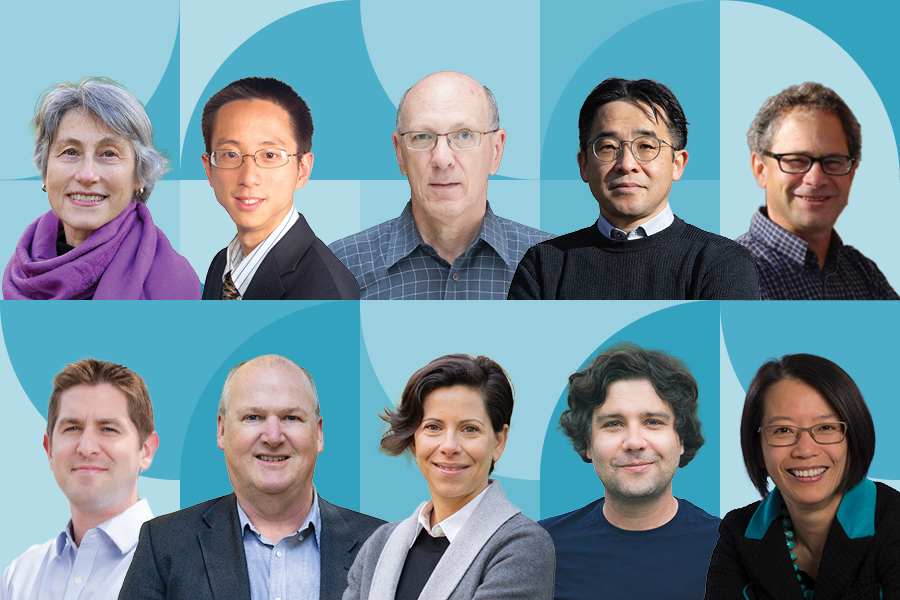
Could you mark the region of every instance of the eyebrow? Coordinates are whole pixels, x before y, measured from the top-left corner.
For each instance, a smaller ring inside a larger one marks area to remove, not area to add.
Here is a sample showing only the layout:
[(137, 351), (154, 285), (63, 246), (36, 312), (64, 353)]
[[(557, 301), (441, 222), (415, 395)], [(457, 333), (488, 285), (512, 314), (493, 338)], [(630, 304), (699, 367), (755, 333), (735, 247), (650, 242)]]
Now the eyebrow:
[[(840, 416), (833, 413), (828, 414), (820, 415), (814, 419), (817, 423), (826, 422), (831, 422), (835, 421), (840, 420)], [(770, 418), (766, 423), (772, 423), (776, 421), (782, 421), (797, 422), (792, 417), (786, 416), (777, 415)], [(830, 419), (832, 421), (827, 421)]]
[[(437, 418), (431, 417), (423, 418), (423, 423), (427, 421), (430, 422), (435, 422), (441, 424), (445, 424), (444, 420)], [(459, 422), (463, 424), (471, 422), (476, 423), (484, 427), (484, 423), (478, 419), (465, 419)]]
[[(640, 129), (634, 131), (635, 137), (648, 136), (653, 137), (657, 137), (658, 135), (655, 131), (648, 129)], [(617, 133), (609, 130), (603, 130), (596, 135), (595, 138), (610, 137), (617, 138)]]
[[(124, 138), (118, 137), (105, 137), (98, 141), (97, 146), (110, 145), (121, 145), (127, 142)], [(70, 137), (70, 138), (56, 140), (53, 145), (73, 145), (84, 146), (85, 142), (79, 139)]]
[(239, 412), (244, 415), (251, 414), (265, 414), (269, 413), (280, 414), (301, 414), (305, 416), (306, 412), (304, 408), (298, 405), (291, 406), (280, 409), (266, 408), (258, 406), (254, 406), (248, 407)]
[[(281, 147), (286, 146), (284, 142), (278, 139), (271, 140), (266, 140), (260, 143), (260, 149), (268, 148), (274, 146)], [(216, 141), (216, 145), (217, 147), (224, 144), (230, 144), (236, 146), (241, 146), (242, 144), (236, 140), (230, 139), (221, 139)]]
[[(652, 418), (670, 420), (674, 418), (671, 414), (664, 412), (651, 412), (643, 412), (638, 415), (641, 418)], [(595, 416), (595, 420), (601, 420), (613, 418), (622, 420), (626, 420), (626, 418), (623, 414), (615, 413), (597, 413)]]
[[(61, 417), (57, 422), (57, 427), (63, 427), (69, 425), (79, 425), (83, 423), (83, 420), (79, 418), (69, 416), (71, 417)], [(102, 418), (95, 421), (98, 425), (115, 425), (119, 427), (124, 427), (125, 425), (121, 420), (114, 418)]]

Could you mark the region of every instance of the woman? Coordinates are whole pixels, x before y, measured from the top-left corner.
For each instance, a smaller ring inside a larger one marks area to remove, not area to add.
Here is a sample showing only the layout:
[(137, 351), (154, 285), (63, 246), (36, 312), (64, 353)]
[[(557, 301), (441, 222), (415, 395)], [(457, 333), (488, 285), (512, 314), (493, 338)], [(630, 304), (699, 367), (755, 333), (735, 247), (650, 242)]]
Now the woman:
[(176, 253), (163, 233), (153, 224), (146, 203), (155, 183), (167, 170), (164, 157), (154, 148), (152, 126), (143, 106), (129, 93), (105, 78), (89, 78), (75, 84), (64, 83), (49, 91), (41, 100), (31, 125), (36, 134), (34, 161), (40, 171), (51, 209), (26, 228), (4, 273), (2, 287), (4, 299), (200, 299), (200, 281), (186, 259)]
[[(721, 536), (711, 560), (707, 582), (706, 598), (799, 598), (900, 598), (900, 492), (865, 478), (875, 451), (875, 434), (872, 419), (858, 387), (844, 370), (825, 358), (799, 353), (762, 365), (747, 392), (741, 423), (741, 442), (746, 470), (764, 500), (729, 513), (719, 526)], [(767, 476), (772, 479), (776, 489), (768, 491)]]
[(440, 600), (503, 599), (540, 600), (553, 598), (555, 560), (552, 542), (548, 534), (507, 500), (497, 481), (488, 477), (504, 451), (513, 409), (513, 391), (505, 371), (490, 358), (453, 354), (436, 359), (415, 373), (405, 387), (399, 408), (381, 415), (391, 426), (380, 442), (384, 451), (395, 456), (409, 449), (428, 484), (432, 499), (421, 504), (412, 516), (403, 521), (384, 525), (373, 534), (360, 551), (350, 571), (344, 600)]

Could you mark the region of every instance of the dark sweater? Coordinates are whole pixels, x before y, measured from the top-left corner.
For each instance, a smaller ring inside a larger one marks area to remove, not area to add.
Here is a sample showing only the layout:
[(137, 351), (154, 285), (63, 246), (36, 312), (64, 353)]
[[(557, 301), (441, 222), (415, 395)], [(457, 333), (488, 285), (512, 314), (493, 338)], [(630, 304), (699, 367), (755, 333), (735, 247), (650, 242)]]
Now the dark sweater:
[[(864, 481), (846, 494), (828, 533), (815, 584), (814, 600), (890, 599), (900, 597), (900, 493), (884, 484)], [(757, 503), (729, 512), (719, 527), (720, 537), (710, 563), (706, 589), (706, 600), (746, 598), (761, 600), (803, 600), (786, 544), (780, 517), (773, 518), (760, 539), (760, 531), (749, 532), (751, 521), (762, 503)], [(875, 494), (860, 495), (861, 487), (875, 487)], [(874, 525), (874, 534), (862, 526)], [(779, 494), (776, 505), (782, 504)]]
[(760, 300), (757, 271), (751, 255), (744, 247), (729, 239), (701, 230), (675, 217), (674, 223), (661, 232), (639, 240), (616, 241), (605, 238), (595, 225), (536, 245), (529, 249), (519, 264), (509, 290), (508, 299), (667, 299)]

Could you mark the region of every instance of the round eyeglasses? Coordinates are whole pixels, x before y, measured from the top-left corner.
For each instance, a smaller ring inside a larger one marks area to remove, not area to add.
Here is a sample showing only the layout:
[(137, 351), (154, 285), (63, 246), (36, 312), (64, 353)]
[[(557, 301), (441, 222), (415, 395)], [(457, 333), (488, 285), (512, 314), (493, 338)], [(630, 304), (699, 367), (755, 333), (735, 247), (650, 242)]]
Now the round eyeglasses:
[(788, 174), (804, 174), (810, 171), (814, 163), (819, 163), (823, 172), (828, 175), (841, 176), (849, 174), (857, 158), (844, 155), (829, 155), (821, 157), (814, 157), (809, 155), (797, 153), (776, 154), (768, 151), (762, 151), (763, 155), (773, 158), (777, 161), (781, 171)]
[(763, 433), (767, 443), (771, 446), (779, 447), (796, 445), (803, 431), (808, 431), (812, 440), (819, 444), (836, 444), (844, 440), (846, 433), (846, 423), (842, 422), (819, 423), (810, 427), (801, 427), (789, 425), (779, 425), (760, 427), (757, 431)]
[(404, 139), (406, 147), (411, 150), (418, 151), (428, 151), (434, 149), (437, 143), (439, 137), (445, 136), (451, 149), (464, 151), (473, 150), (479, 147), (483, 135), (490, 134), (500, 130), (499, 129), (483, 132), (473, 131), (465, 129), (455, 131), (443, 134), (439, 134), (425, 131), (411, 131), (398, 134)]
[(602, 162), (612, 162), (618, 159), (626, 145), (630, 147), (631, 152), (635, 159), (641, 162), (649, 162), (655, 159), (659, 154), (663, 144), (672, 147), (669, 143), (652, 136), (640, 136), (631, 141), (619, 140), (613, 137), (601, 137), (588, 142), (591, 147), (596, 158)]
[(285, 150), (279, 149), (261, 149), (252, 154), (243, 154), (237, 150), (217, 150), (212, 152), (209, 156), (211, 164), (220, 169), (236, 169), (241, 167), (246, 157), (251, 156), (258, 167), (266, 169), (278, 168), (288, 164), (290, 157), (299, 156), (304, 153), (288, 154)]

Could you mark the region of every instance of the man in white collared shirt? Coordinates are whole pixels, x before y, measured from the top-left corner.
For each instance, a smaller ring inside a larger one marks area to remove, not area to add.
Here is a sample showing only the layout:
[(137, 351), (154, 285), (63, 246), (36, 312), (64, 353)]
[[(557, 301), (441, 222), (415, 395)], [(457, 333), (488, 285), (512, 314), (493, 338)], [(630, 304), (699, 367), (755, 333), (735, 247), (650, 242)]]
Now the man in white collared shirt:
[(597, 224), (535, 245), (526, 252), (513, 278), (507, 298), (516, 299), (759, 299), (758, 277), (751, 255), (733, 241), (687, 224), (673, 214), (668, 201), (673, 182), (680, 180), (688, 161), (687, 142), (687, 122), (680, 104), (670, 89), (657, 81), (610, 78), (599, 84), (588, 96), (579, 114), (579, 152), (577, 156), (580, 173), (600, 207)]
[(150, 397), (142, 378), (122, 365), (91, 359), (85, 359), (68, 366), (55, 377), (48, 409), (48, 423), (44, 446), (57, 483), (70, 502), (71, 518), (65, 530), (57, 538), (30, 548), (7, 567), (0, 584), (0, 600), (30, 600), (67, 598), (111, 600), (117, 597), (137, 544), (140, 526), (152, 517), (148, 502), (138, 499), (137, 482), (140, 472), (149, 468), (159, 443), (154, 428)]
[(313, 165), (312, 143), (313, 123), (307, 104), (289, 85), (275, 79), (251, 77), (233, 82), (212, 96), (204, 107), (201, 126), (206, 150), (202, 157), (208, 180), (217, 199), (236, 225), (237, 234), (228, 247), (217, 254), (210, 265), (203, 291), (202, 299), (317, 299), (359, 299), (359, 285), (353, 275), (315, 235), (302, 215), (293, 208), (294, 191), (304, 187), (310, 176)]

